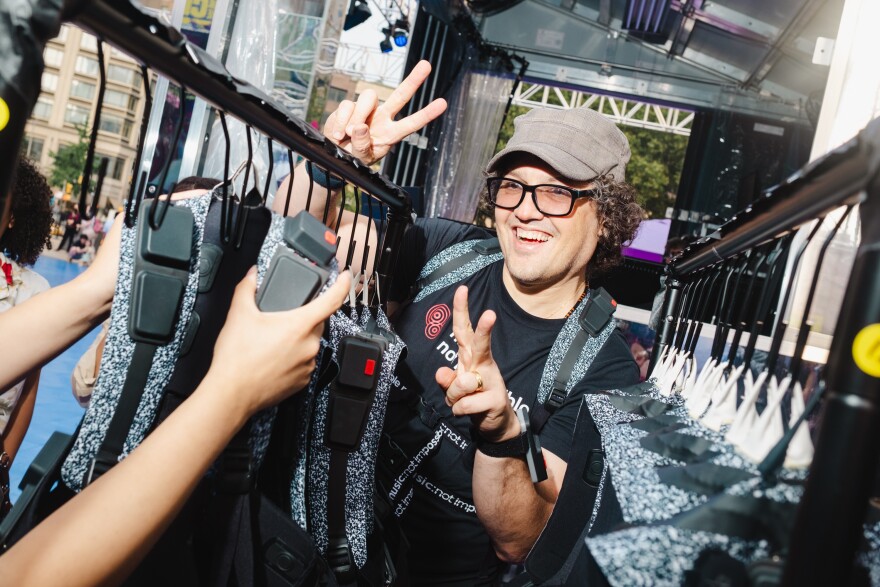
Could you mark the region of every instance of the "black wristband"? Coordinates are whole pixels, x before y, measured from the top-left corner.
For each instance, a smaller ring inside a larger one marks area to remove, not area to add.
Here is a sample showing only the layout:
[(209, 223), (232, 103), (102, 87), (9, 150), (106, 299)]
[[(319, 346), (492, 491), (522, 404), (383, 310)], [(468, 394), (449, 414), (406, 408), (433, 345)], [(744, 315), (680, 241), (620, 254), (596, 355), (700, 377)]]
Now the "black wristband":
[(312, 180), (317, 184), (325, 188), (332, 190), (337, 190), (342, 188), (346, 184), (342, 179), (330, 176), (323, 170), (309, 161), (306, 164), (306, 170)]
[(484, 439), (476, 428), (472, 428), (472, 432), (471, 436), (476, 447), (479, 451), (488, 456), (497, 458), (522, 457), (528, 453), (529, 447), (527, 433), (524, 432), (513, 438), (500, 442), (490, 442)]

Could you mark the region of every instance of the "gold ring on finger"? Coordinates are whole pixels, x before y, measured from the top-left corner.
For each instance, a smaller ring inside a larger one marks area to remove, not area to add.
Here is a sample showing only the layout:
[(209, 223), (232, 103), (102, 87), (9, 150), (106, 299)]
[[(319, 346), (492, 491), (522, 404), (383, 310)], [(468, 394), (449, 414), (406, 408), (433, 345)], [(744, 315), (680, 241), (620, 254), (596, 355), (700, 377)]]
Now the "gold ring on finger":
[(476, 392), (482, 391), (483, 389), (483, 380), (481, 376), (478, 371), (474, 370), (470, 372), (473, 374), (477, 381), (477, 385), (475, 391)]

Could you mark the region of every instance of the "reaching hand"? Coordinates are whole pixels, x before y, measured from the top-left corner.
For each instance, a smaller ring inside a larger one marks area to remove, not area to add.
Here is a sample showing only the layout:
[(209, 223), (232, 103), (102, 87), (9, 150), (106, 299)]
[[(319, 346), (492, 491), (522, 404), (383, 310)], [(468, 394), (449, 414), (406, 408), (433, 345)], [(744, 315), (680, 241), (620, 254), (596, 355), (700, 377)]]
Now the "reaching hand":
[(118, 271), (121, 236), (124, 214), (119, 214), (116, 219), (111, 229), (104, 239), (91, 264), (83, 276), (91, 282), (90, 291), (97, 296), (101, 304), (106, 304), (108, 308), (114, 294)]
[(213, 360), (207, 377), (216, 377), (225, 383), (224, 387), (235, 391), (235, 401), (249, 414), (277, 403), (292, 393), (301, 389), (307, 384), (315, 367), (315, 358), (319, 350), (324, 321), (339, 308), (349, 292), (351, 277), (350, 271), (342, 272), (333, 286), (310, 303), (290, 311), (265, 313), (260, 311), (255, 303), (256, 273), (253, 268), (237, 286), (225, 324), (215, 345)]
[(461, 286), (456, 291), (453, 304), (453, 331), (459, 346), (459, 363), (456, 371), (442, 366), (435, 375), (438, 384), (446, 391), (446, 401), (455, 415), (469, 415), (483, 438), (491, 442), (506, 440), (520, 434), (520, 426), (508, 398), (506, 385), (491, 352), (491, 332), (497, 317), (492, 310), (482, 313), (475, 331), (472, 327), (469, 316), (467, 287)]
[(447, 106), (446, 101), (439, 97), (420, 110), (400, 120), (393, 119), (412, 98), (431, 72), (431, 64), (424, 60), (419, 62), (389, 97), (385, 103), (379, 106), (377, 94), (371, 90), (364, 91), (355, 103), (348, 100), (341, 102), (336, 111), (331, 114), (324, 126), (324, 134), (337, 144), (368, 165), (375, 163), (384, 157), (393, 146), (409, 135), (421, 129), (444, 112)]

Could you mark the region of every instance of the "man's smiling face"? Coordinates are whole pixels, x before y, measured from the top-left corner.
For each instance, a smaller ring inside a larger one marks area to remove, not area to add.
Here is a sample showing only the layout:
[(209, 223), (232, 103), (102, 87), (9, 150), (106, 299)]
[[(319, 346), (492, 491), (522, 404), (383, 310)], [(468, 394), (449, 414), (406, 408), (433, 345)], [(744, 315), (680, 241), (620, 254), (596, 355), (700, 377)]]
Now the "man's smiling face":
[[(565, 217), (547, 217), (537, 210), (530, 194), (526, 196), (515, 210), (495, 209), (495, 219), (499, 241), (504, 255), (505, 271), (521, 289), (543, 289), (571, 279), (582, 278), (596, 248), (601, 231), (595, 202), (588, 198), (580, 198), (575, 201), (573, 211)], [(527, 185), (558, 184), (577, 189), (588, 189), (591, 183), (571, 183), (558, 176), (554, 170), (535, 157), (526, 155), (514, 155), (505, 167), (510, 170), (502, 175)]]

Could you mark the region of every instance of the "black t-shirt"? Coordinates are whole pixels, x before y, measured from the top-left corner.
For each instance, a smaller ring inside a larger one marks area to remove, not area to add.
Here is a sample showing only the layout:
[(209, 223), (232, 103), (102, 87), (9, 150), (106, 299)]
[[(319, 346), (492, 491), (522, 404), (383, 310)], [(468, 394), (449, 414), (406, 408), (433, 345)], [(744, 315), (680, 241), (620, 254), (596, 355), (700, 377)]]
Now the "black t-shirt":
[[(434, 377), (439, 366), (456, 367), (458, 346), (452, 335), (452, 299), (458, 284), (427, 295), (422, 301), (403, 305), (393, 318), (395, 328), (408, 347), (404, 366), (399, 366), (386, 421), (386, 431), (409, 457), (419, 453), (432, 437), (405, 400), (414, 391), (443, 418), (442, 439), (435, 454), (423, 460), (413, 476), (411, 497), (404, 500), (405, 507), (400, 520), (410, 545), (409, 569), (413, 585), (475, 585), (485, 582), (487, 569), (495, 570), (498, 564), (487, 535), (475, 514), (471, 484), (472, 471), (461, 450), (470, 443), (470, 418), (453, 416)], [(510, 401), (516, 410), (522, 405), (534, 407), (546, 358), (565, 320), (536, 318), (519, 307), (502, 284), (503, 262), (496, 262), (459, 282), (469, 287), (469, 308), (473, 324), (485, 310), (494, 310), (498, 317), (492, 333), (492, 352), (507, 385)], [(572, 390), (562, 407), (553, 414), (539, 434), (542, 448), (567, 461), (582, 394), (627, 386), (638, 381), (638, 369), (620, 332), (615, 330), (595, 359), (583, 380)], [(392, 288), (392, 299), (404, 299), (426, 261), (454, 243), (491, 236), (478, 227), (437, 219), (418, 220), (406, 235)]]

